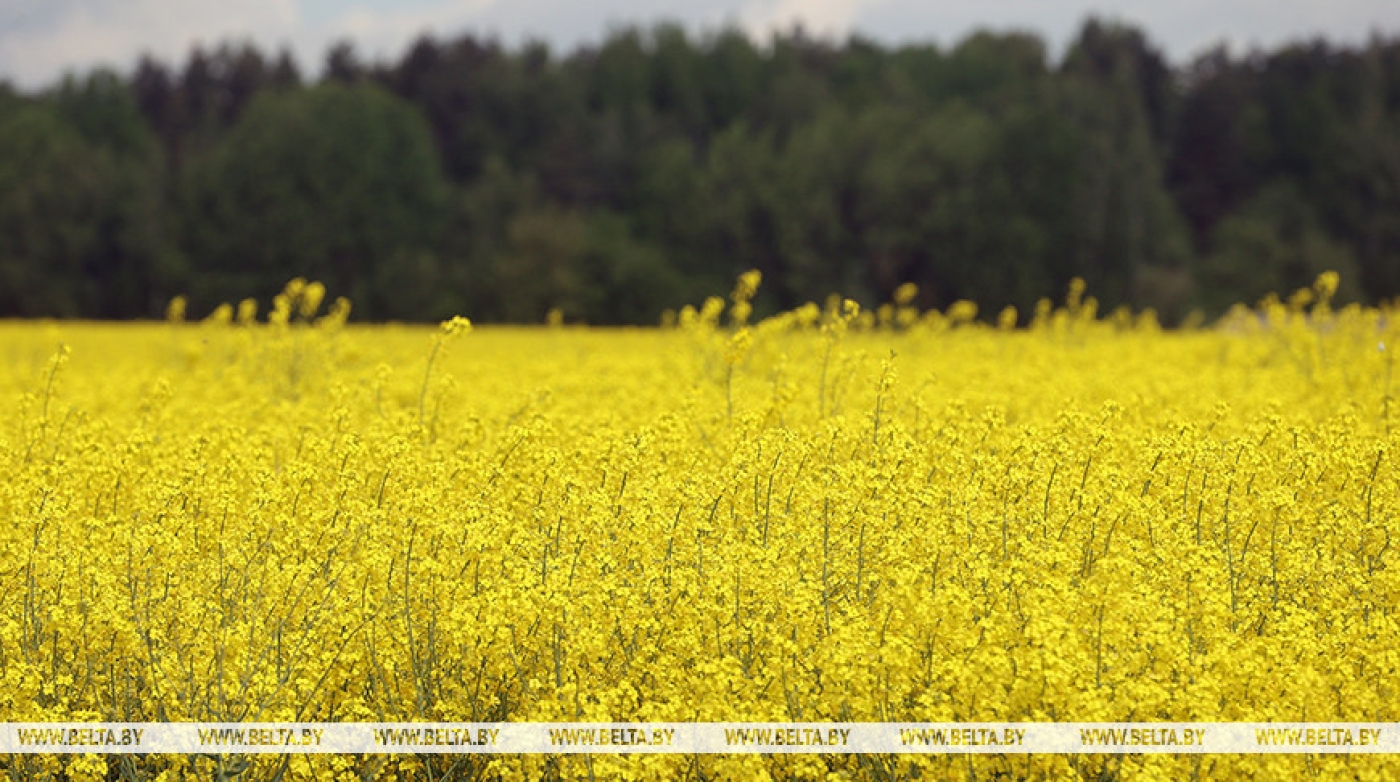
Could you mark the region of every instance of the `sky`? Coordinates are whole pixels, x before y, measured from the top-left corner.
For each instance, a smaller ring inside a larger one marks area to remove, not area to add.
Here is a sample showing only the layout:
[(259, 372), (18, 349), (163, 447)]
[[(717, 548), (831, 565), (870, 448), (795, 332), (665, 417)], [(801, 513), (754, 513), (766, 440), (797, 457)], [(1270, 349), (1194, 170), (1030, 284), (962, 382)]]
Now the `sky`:
[(337, 41), (350, 40), (363, 60), (395, 60), (415, 38), (426, 33), (442, 38), (468, 33), (496, 36), (509, 46), (531, 39), (547, 41), (558, 53), (601, 40), (611, 28), (675, 21), (698, 33), (735, 25), (761, 40), (800, 23), (809, 34), (838, 39), (857, 33), (888, 44), (931, 41), (950, 46), (978, 29), (1030, 31), (1041, 35), (1058, 55), (1089, 15), (1136, 25), (1177, 64), (1222, 43), (1238, 54), (1320, 36), (1337, 43), (1362, 44), (1377, 32), (1388, 37), (1400, 36), (1400, 0), (988, 0), (559, 0), (155, 0), (0, 0), (0, 77), (25, 90), (42, 89), (68, 73), (105, 65), (127, 72), (143, 52), (171, 64), (182, 63), (194, 45), (213, 46), (223, 41), (250, 41), (266, 52), (290, 49), (307, 76), (319, 75), (327, 47)]

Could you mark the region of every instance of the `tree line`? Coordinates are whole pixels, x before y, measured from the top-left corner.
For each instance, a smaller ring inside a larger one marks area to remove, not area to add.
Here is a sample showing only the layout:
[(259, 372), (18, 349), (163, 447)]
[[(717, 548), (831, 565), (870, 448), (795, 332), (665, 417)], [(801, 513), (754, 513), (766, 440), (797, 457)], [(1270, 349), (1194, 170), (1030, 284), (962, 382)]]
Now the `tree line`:
[(1309, 284), (1324, 269), (1342, 273), (1340, 299), (1376, 302), (1400, 294), (1400, 40), (1375, 37), (1364, 47), (1342, 48), (1320, 40), (1236, 57), (1221, 48), (1174, 68), (1138, 28), (1089, 19), (1058, 63), (1035, 35), (978, 33), (951, 47), (814, 40), (796, 30), (761, 46), (734, 29), (697, 36), (671, 25), (625, 30), (561, 56), (538, 42), (509, 50), (491, 38), (418, 39), (396, 63), (364, 63), (348, 42), (330, 49), (321, 78), (308, 81), (291, 58), (232, 43), (193, 51), (181, 67), (143, 58), (129, 75), (98, 69), (29, 95), (0, 84), (0, 317), (158, 318), (171, 296), (186, 295), (193, 314), (250, 296), (265, 300), (293, 276), (313, 277), (354, 302), (359, 319), (431, 320), (462, 312), (480, 321), (540, 322), (551, 308), (587, 323), (655, 323), (661, 311), (726, 291), (744, 269), (763, 271), (760, 313), (822, 300), (834, 291), (867, 303), (886, 301), (901, 283), (915, 282), (922, 307), (972, 299), (990, 313), (1012, 304), (1025, 314), (1080, 276), (1103, 306), (1154, 307), (1166, 322)]

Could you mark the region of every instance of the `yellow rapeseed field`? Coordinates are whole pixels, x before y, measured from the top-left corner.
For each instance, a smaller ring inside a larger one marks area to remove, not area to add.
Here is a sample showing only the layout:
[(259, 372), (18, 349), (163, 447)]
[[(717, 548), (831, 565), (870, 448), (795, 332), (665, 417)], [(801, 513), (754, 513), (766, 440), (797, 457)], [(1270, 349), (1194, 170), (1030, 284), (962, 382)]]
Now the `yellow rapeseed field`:
[[(750, 323), (757, 274), (744, 275), (731, 297), (676, 314), (662, 329), (476, 328), (458, 318), (437, 328), (346, 325), (347, 302), (323, 306), (324, 288), (295, 280), (265, 315), (250, 301), (197, 320), (178, 299), (158, 324), (0, 323), (0, 712), (8, 721), (1400, 721), (1400, 554), (1393, 545), (1400, 494), (1394, 367), (1400, 324), (1395, 311), (1330, 305), (1336, 277), (1199, 330), (1161, 331), (1149, 314), (1099, 313), (1077, 284), (1061, 304), (981, 323), (970, 303), (927, 314), (912, 309), (910, 287), (874, 313), (839, 300)], [(1149, 755), (987, 756), (267, 756), (240, 759), (163, 756), (14, 756), (0, 761), (12, 778), (133, 779), (531, 779), (1288, 778), (1396, 778), (1400, 763), (1388, 756)]]

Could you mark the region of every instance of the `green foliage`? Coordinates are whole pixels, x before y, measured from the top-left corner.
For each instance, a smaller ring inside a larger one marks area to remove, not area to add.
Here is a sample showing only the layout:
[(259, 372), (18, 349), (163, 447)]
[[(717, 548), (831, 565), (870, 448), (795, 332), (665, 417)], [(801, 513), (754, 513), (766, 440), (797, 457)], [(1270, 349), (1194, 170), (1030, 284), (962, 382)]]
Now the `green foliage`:
[(202, 269), (189, 280), (195, 302), (209, 307), (253, 293), (267, 295), (269, 282), (292, 271), (322, 280), (334, 290), (346, 292), (370, 317), (436, 317), (431, 306), (439, 267), (435, 259), (448, 193), (428, 127), (413, 107), (376, 86), (327, 84), (312, 89), (261, 93), (215, 149), (191, 169), (185, 192), (186, 240), (189, 254), (201, 258)]
[(495, 289), (512, 292), (501, 300), (497, 317), (516, 322), (543, 322), (548, 311), (558, 309), (567, 320), (596, 324), (645, 323), (658, 306), (676, 307), (683, 303), (681, 279), (655, 248), (636, 241), (622, 218), (609, 212), (582, 213), (547, 207), (540, 211), (524, 213), (513, 220), (509, 229), (509, 248), (495, 267), (492, 282)]
[(754, 305), (761, 315), (839, 293), (876, 305), (904, 282), (918, 283), (921, 307), (973, 299), (989, 314), (1010, 303), (1024, 313), (1080, 276), (1102, 307), (1154, 307), (1165, 321), (1307, 283), (1324, 267), (1342, 271), (1342, 294), (1365, 302), (1400, 295), (1400, 41), (1375, 38), (1363, 49), (1338, 49), (1319, 42), (1237, 59), (1220, 48), (1174, 70), (1140, 29), (1090, 19), (1058, 63), (1035, 35), (978, 32), (947, 50), (928, 44), (887, 48), (856, 36), (838, 45), (793, 32), (759, 44), (733, 28), (697, 37), (674, 25), (616, 30), (600, 44), (559, 57), (539, 43), (509, 50), (492, 40), (419, 38), (395, 64), (366, 63), (346, 41), (329, 50), (322, 85), (306, 88), (287, 54), (271, 60), (247, 44), (197, 48), (178, 69), (144, 58), (128, 80), (106, 70), (64, 81), (39, 98), (0, 91), (0, 315), (155, 316), (174, 293), (187, 294), (195, 313), (248, 296), (271, 296), (288, 276), (312, 276), (356, 301), (358, 317), (437, 320), (462, 311), (477, 319), (537, 322), (551, 309), (590, 323), (655, 323), (662, 309), (726, 292), (736, 274), (758, 268), (766, 281)]
[(1201, 263), (1195, 275), (1201, 287), (1199, 302), (1212, 314), (1221, 314), (1236, 301), (1255, 302), (1269, 294), (1305, 288), (1324, 271), (1337, 271), (1342, 279), (1335, 299), (1342, 303), (1358, 300), (1360, 293), (1356, 261), (1346, 247), (1328, 237), (1321, 228), (1318, 218), (1295, 184), (1286, 180), (1278, 180), (1267, 186), (1217, 226), (1213, 253)]
[[(164, 301), (160, 287), (176, 264), (163, 242), (157, 172), (148, 130), (131, 108), (129, 96), (107, 77), (99, 74), (83, 84), (69, 81), (54, 100), (12, 100), (0, 110), (0, 231), (0, 313), (24, 316), (106, 316), (150, 312), (157, 299)], [(75, 92), (87, 95), (87, 102), (74, 97)]]

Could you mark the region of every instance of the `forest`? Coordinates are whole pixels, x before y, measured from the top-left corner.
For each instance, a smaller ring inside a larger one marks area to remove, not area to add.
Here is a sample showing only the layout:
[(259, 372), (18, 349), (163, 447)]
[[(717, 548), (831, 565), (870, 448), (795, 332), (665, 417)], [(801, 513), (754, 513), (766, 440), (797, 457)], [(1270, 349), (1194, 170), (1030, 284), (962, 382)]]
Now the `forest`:
[(182, 65), (143, 58), (129, 73), (94, 69), (30, 94), (0, 82), (0, 318), (160, 318), (172, 296), (186, 296), (191, 318), (249, 297), (266, 300), (294, 276), (316, 279), (354, 303), (356, 321), (430, 321), (461, 313), (478, 322), (540, 323), (552, 309), (569, 324), (656, 324), (665, 310), (726, 293), (744, 270), (761, 270), (760, 315), (840, 294), (873, 306), (912, 281), (922, 308), (972, 300), (987, 318), (1012, 304), (1026, 321), (1042, 298), (1060, 299), (1072, 279), (1081, 277), (1101, 308), (1154, 309), (1164, 324), (1217, 317), (1231, 304), (1309, 285), (1325, 269), (1341, 273), (1337, 300), (1376, 304), (1400, 295), (1400, 36), (1348, 48), (1318, 40), (1242, 54), (1219, 48), (1174, 65), (1140, 28), (1089, 18), (1057, 61), (1035, 34), (983, 32), (948, 47), (814, 39), (797, 30), (760, 43), (733, 29), (697, 34), (674, 25), (614, 30), (599, 43), (561, 54), (538, 42), (510, 48), (484, 37), (420, 38), (395, 62), (367, 62), (345, 41), (328, 50), (321, 75), (309, 79), (290, 56), (234, 41), (192, 51)]

